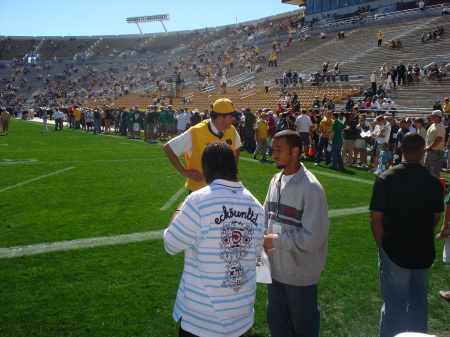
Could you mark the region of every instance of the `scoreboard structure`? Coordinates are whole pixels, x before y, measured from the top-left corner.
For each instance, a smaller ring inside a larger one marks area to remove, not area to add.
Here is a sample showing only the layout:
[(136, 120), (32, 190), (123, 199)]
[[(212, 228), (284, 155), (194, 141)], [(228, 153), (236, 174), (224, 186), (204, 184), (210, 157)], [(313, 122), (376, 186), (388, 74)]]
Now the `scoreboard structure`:
[(160, 14), (158, 15), (150, 15), (146, 16), (132, 17), (126, 18), (127, 23), (134, 23), (137, 25), (141, 35), (143, 35), (142, 31), (139, 25), (139, 23), (153, 22), (157, 21), (161, 22), (162, 25), (167, 35), (167, 30), (163, 22), (164, 21), (170, 20), (170, 14)]

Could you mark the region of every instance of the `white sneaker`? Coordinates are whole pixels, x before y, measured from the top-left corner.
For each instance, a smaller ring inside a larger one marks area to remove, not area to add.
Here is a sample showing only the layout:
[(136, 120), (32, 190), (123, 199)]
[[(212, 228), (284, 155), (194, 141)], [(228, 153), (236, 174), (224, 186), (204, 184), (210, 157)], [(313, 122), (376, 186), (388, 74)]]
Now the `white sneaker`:
[(357, 164), (354, 164), (353, 167), (355, 168), (359, 168), (361, 167)]
[(315, 161), (314, 165), (317, 166), (320, 164), (316, 162)]

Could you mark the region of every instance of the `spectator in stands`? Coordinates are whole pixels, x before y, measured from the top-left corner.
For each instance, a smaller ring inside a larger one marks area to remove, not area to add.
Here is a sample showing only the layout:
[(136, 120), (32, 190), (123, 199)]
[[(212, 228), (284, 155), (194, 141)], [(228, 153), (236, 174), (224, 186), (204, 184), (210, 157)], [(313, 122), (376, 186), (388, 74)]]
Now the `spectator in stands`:
[(270, 83), (268, 79), (269, 78), (266, 78), (263, 83), (264, 88), (266, 93), (268, 93), (269, 89), (269, 85)]
[(400, 61), (398, 66), (397, 67), (397, 73), (398, 81), (398, 85), (403, 85), (405, 84), (406, 68), (403, 64), (402, 61)]
[(442, 11), (441, 16), (447, 15), (449, 14), (448, 5), (449, 4), (442, 4)]
[(426, 144), (425, 151), (426, 149), (425, 158), (425, 167), (427, 167), (429, 171), (439, 178), (443, 165), (444, 156), (445, 140), (445, 127), (442, 122), (443, 115), (441, 110), (434, 110), (431, 116), (432, 116), (433, 123), (427, 131)]
[(445, 119), (448, 122), (450, 119), (450, 102), (448, 97), (447, 96), (444, 100), (443, 111)]
[(420, 11), (423, 12), (425, 7), (425, 2), (421, 0), (421, 1), (418, 2), (418, 6)]
[(434, 103), (432, 110), (435, 111), (433, 110), (438, 110), (443, 111), (442, 104), (441, 106), (440, 100), (436, 100), (435, 105)]
[(381, 31), (379, 31), (377, 37), (378, 43), (378, 47), (382, 46), (383, 35)]
[(345, 105), (345, 109), (347, 112), (351, 112), (352, 111), (354, 106), (355, 106), (354, 100), (352, 99), (351, 95), (347, 95), (347, 100)]

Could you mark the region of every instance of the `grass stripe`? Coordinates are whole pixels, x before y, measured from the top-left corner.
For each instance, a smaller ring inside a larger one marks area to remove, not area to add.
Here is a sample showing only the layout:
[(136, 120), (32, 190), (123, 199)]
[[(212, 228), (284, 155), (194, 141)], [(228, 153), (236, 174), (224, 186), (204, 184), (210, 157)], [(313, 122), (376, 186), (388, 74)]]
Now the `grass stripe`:
[(75, 167), (71, 167), (64, 169), (38, 177), (31, 179), (15, 185), (10, 186), (0, 190), (0, 192), (2, 192), (18, 187), (22, 186), (31, 182), (45, 178), (53, 175), (61, 173), (65, 171), (73, 169)]
[[(13, 258), (17, 257), (47, 253), (52, 252), (91, 248), (110, 245), (125, 244), (144, 241), (162, 239), (164, 230), (160, 230), (158, 231), (151, 231), (120, 235), (115, 236), (101, 237), (65, 241), (50, 243), (46, 243), (24, 246), (20, 246), (5, 248), (0, 248), (0, 259)], [(362, 207), (332, 210), (328, 212), (330, 218), (339, 216), (363, 213), (368, 212), (368, 206), (364, 206)], [(178, 191), (171, 199), (175, 197), (180, 191)], [(181, 191), (182, 192), (186, 191), (184, 187)]]

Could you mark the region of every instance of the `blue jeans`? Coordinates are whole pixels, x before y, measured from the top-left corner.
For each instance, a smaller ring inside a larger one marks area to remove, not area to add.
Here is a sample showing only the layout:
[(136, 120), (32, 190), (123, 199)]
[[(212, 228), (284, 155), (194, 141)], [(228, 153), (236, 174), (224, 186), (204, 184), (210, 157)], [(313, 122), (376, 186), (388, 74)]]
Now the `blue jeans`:
[(305, 286), (294, 286), (281, 283), (273, 279), (271, 284), (267, 284), (267, 318), (272, 337), (314, 337), (319, 336), (320, 322), (320, 313), (318, 309), (317, 292), (317, 285)]
[(316, 163), (320, 163), (322, 157), (322, 153), (323, 149), (325, 149), (326, 155), (326, 165), (329, 165), (330, 163), (331, 156), (331, 152), (327, 151), (327, 147), (328, 145), (329, 139), (321, 136), (319, 138), (319, 142), (317, 148), (317, 152), (315, 161)]
[(337, 142), (339, 143), (333, 142), (331, 146), (332, 146), (331, 157), (332, 155), (332, 164), (331, 168), (337, 169), (338, 168), (342, 170), (344, 167), (341, 151), (342, 147), (342, 142)]
[(381, 312), (380, 333), (380, 337), (391, 337), (402, 332), (418, 332), (427, 333), (428, 305), (427, 295), (428, 287), (428, 269), (407, 269), (399, 267), (391, 261), (384, 250), (380, 246), (379, 251), (379, 267), (380, 285), (382, 296), (384, 303)]

